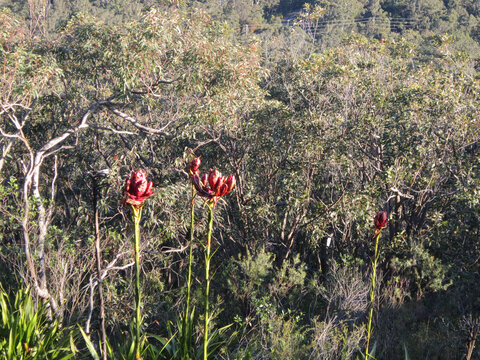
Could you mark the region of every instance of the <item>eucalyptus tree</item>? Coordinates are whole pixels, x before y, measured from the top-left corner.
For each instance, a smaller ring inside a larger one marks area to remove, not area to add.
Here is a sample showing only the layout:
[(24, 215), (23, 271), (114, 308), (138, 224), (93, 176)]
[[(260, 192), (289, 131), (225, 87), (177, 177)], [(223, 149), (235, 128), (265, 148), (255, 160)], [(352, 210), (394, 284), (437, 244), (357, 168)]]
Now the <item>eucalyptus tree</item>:
[[(118, 169), (136, 160), (159, 177), (166, 168), (172, 177), (169, 161), (182, 153), (184, 145), (196, 146), (195, 138), (207, 143), (239, 126), (244, 113), (256, 102), (256, 93), (260, 94), (256, 79), (260, 75), (258, 58), (254, 50), (235, 44), (225, 35), (229, 28), (213, 23), (205, 13), (171, 8), (164, 12), (151, 10), (139, 21), (118, 25), (108, 25), (86, 15), (75, 16), (51, 41), (31, 42), (25, 36), (25, 28), (7, 12), (2, 13), (2, 51), (4, 62), (2, 77), (2, 141), (1, 176), (21, 185), (21, 190), (10, 195), (11, 186), (3, 190), (2, 211), (15, 221), (9, 224), (22, 239), (11, 239), (12, 243), (22, 247), (19, 257), (25, 259), (27, 272), (21, 272), (26, 283), (32, 284), (37, 294), (50, 302), (51, 308), (59, 317), (74, 312), (76, 297), (73, 293), (83, 282), (89, 267), (81, 260), (90, 251), (86, 245), (90, 236), (87, 187), (83, 179), (90, 167), (98, 171), (102, 166), (113, 169), (109, 182), (117, 184)], [(111, 258), (110, 269), (124, 264), (125, 252)], [(106, 212), (115, 218), (115, 199), (111, 197)], [(77, 273), (72, 273), (73, 268), (82, 269)], [(21, 261), (13, 260), (22, 269)], [(119, 189), (108, 194), (118, 195)], [(65, 256), (71, 250), (75, 256)]]

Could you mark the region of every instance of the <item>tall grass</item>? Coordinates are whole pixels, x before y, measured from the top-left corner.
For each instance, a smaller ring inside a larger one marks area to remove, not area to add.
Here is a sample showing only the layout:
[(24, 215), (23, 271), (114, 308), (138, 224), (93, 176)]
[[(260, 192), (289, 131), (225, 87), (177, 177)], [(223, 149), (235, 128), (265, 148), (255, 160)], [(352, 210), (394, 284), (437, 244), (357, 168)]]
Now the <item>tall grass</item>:
[(45, 304), (40, 300), (36, 305), (29, 290), (30, 289), (20, 288), (13, 297), (9, 296), (0, 283), (0, 306), (1, 310), (0, 327), (0, 358), (7, 360), (39, 359), (60, 360), (67, 360), (73, 357), (76, 352), (76, 348), (74, 344), (74, 333), (72, 329), (68, 328), (62, 328), (59, 320), (50, 320), (49, 315), (49, 310)]

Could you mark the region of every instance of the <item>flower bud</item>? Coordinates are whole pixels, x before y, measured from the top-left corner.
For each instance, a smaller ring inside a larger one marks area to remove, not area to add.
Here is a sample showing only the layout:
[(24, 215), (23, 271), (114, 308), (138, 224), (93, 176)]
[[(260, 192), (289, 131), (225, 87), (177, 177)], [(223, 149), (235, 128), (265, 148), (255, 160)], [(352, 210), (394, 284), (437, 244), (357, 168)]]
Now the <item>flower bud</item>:
[(386, 226), (387, 220), (387, 212), (385, 211), (381, 211), (376, 215), (374, 219), (375, 227), (379, 230), (380, 230)]
[(191, 160), (189, 168), (191, 173), (193, 174), (197, 173), (201, 164), (201, 160), (200, 157), (197, 157), (192, 160)]

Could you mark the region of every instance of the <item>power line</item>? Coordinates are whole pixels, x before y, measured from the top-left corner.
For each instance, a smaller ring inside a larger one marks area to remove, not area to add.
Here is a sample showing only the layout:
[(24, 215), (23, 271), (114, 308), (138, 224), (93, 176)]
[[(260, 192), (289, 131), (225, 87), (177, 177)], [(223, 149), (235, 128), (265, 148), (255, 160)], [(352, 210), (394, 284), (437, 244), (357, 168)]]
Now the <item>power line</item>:
[(359, 24), (372, 25), (378, 27), (390, 27), (391, 30), (399, 30), (403, 28), (413, 28), (419, 20), (415, 18), (407, 18), (391, 17), (393, 18), (370, 16), (369, 17), (350, 19), (340, 19), (320, 21), (309, 24), (307, 23), (308, 19), (288, 19), (287, 21), (281, 22), (286, 26), (299, 27), (310, 34), (317, 35), (321, 31), (326, 29), (329, 31), (337, 27), (348, 27)]
[[(390, 28), (390, 30), (399, 30), (408, 28), (412, 28), (418, 23), (419, 19), (415, 18), (387, 17), (370, 16), (361, 18), (327, 20), (315, 22), (308, 24), (306, 19), (291, 16), (287, 19), (282, 19), (282, 24), (286, 27), (298, 27), (311, 35), (315, 36), (326, 30), (328, 32), (338, 27), (348, 27), (356, 25), (372, 25), (379, 28)], [(254, 27), (258, 30), (263, 29), (267, 29), (270, 27), (258, 24)], [(242, 33), (248, 32), (248, 28), (241, 28)]]
[[(351, 24), (358, 23), (366, 23), (370, 21), (375, 22), (386, 22), (396, 24), (401, 24), (410, 25), (415, 24), (419, 21), (416, 19), (391, 18), (379, 17), (371, 16), (371, 17), (348, 19), (328, 20), (316, 22), (316, 26), (337, 25)], [(289, 19), (284, 22), (284, 24), (290, 26), (301, 25), (301, 18), (299, 22), (297, 19)]]

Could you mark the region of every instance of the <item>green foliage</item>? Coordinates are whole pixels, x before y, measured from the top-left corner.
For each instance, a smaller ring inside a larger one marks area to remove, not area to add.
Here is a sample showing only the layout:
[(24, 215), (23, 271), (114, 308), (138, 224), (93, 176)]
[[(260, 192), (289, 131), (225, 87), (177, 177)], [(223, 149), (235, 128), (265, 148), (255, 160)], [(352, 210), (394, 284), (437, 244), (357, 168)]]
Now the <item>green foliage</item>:
[[(158, 342), (160, 346), (149, 345), (150, 354), (155, 358), (168, 360), (185, 359), (199, 360), (204, 358), (203, 347), (203, 342), (192, 342), (194, 339), (195, 314), (194, 309), (189, 315), (189, 319), (185, 321), (177, 320), (175, 325), (172, 323), (167, 324), (168, 337), (163, 337), (150, 333), (150, 337)], [(223, 351), (226, 345), (235, 339), (236, 333), (227, 334), (227, 330), (232, 326), (228, 325), (217, 329), (209, 334), (208, 345), (208, 358), (213, 358)], [(184, 342), (183, 336), (187, 337), (188, 341)], [(183, 327), (186, 323), (187, 329), (184, 331)], [(187, 342), (187, 348), (184, 347)]]
[[(396, 273), (404, 273), (411, 282), (416, 292), (417, 298), (421, 298), (424, 292), (438, 291), (446, 289), (453, 283), (444, 281), (448, 269), (440, 261), (425, 250), (422, 245), (416, 244), (416, 245), (409, 247), (402, 256), (400, 251), (396, 253), (400, 257), (394, 256), (391, 261), (392, 270)], [(406, 258), (402, 258), (406, 255)]]
[[(308, 353), (307, 340), (310, 329), (302, 323), (302, 315), (294, 304), (300, 299), (302, 286), (305, 280), (305, 265), (296, 257), (290, 261), (285, 261), (277, 273), (274, 268), (273, 262), (274, 255), (261, 249), (254, 255), (248, 252), (245, 257), (240, 257), (225, 270), (230, 291), (236, 294), (242, 305), (251, 311), (244, 319), (236, 318), (237, 325), (245, 331), (250, 327), (259, 328), (255, 331), (262, 335), (257, 339), (245, 339), (248, 343), (248, 350), (245, 354), (257, 354), (269, 359), (294, 359), (301, 358)], [(234, 277), (227, 274), (236, 274)]]
[(0, 335), (0, 353), (3, 358), (8, 360), (31, 359), (60, 359), (64, 360), (72, 358), (76, 354), (76, 349), (73, 338), (74, 334), (72, 330), (68, 328), (61, 328), (60, 324), (58, 320), (53, 321), (49, 319), (48, 310), (45, 304), (41, 300), (36, 306), (29, 289), (19, 289), (13, 298), (8, 295), (0, 284), (0, 300), (1, 312)]
[[(126, 336), (124, 333), (113, 345), (108, 338), (106, 340), (107, 354), (109, 358), (123, 360), (133, 360), (137, 359), (135, 351), (135, 332), (133, 323), (132, 322)], [(148, 356), (149, 359), (158, 359), (164, 349), (159, 350), (148, 342), (145, 334), (141, 336), (139, 346), (140, 356), (143, 358)], [(89, 337), (79, 325), (79, 329), (87, 348), (88, 352), (93, 359), (98, 360), (102, 357), (102, 355)]]

